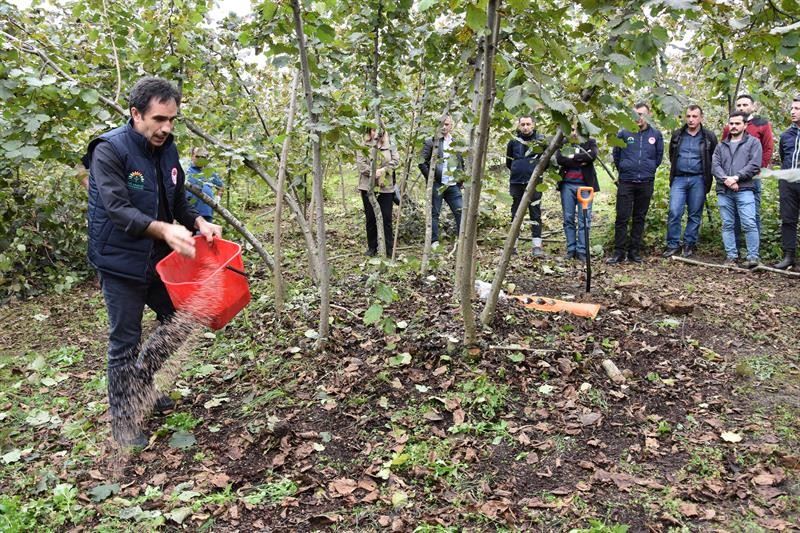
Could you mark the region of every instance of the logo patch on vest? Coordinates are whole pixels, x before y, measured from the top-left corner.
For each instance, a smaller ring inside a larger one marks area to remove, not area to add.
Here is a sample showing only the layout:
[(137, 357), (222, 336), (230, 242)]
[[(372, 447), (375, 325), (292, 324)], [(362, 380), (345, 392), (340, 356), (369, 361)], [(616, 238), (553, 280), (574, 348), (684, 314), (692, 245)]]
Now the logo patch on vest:
[(626, 143), (630, 145), (633, 144), (634, 144), (635, 141), (633, 136), (628, 136), (626, 140)]
[(653, 145), (657, 142), (656, 141), (655, 137), (650, 137), (648, 140), (649, 144)]
[(175, 167), (173, 167), (171, 171), (171, 177), (173, 185), (175, 185), (177, 184), (178, 172), (177, 168)]
[(140, 190), (140, 191), (144, 189), (144, 177), (142, 173), (138, 171), (133, 171), (128, 175), (127, 180), (127, 188), (134, 190)]

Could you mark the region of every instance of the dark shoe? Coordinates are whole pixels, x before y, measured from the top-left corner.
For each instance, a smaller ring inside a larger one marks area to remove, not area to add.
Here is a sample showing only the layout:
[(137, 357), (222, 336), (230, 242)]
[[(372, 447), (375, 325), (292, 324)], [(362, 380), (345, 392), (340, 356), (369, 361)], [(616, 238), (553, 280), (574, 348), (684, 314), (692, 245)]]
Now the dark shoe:
[(576, 258), (578, 262), (583, 263), (587, 262), (586, 261), (586, 255), (584, 254), (576, 254), (575, 258)]
[(695, 249), (696, 248), (692, 245), (688, 245), (690, 246), (684, 246), (683, 249), (682, 255), (684, 258), (688, 258), (694, 255)]
[(726, 258), (726, 259), (723, 264), (726, 266), (731, 267), (738, 267), (738, 259), (736, 258)]
[(545, 255), (544, 251), (542, 247), (533, 247), (532, 252), (532, 257), (536, 259), (540, 259), (545, 257)]
[(377, 254), (377, 249), (367, 249), (365, 253), (366, 256), (371, 257), (376, 256)]
[(176, 404), (168, 395), (163, 395), (155, 401), (153, 408), (154, 413), (159, 414), (163, 414), (174, 409)]
[(638, 263), (642, 263), (643, 261), (642, 257), (641, 256), (638, 252), (629, 252), (628, 255), (628, 260), (631, 262)]
[(680, 248), (676, 247), (674, 248), (669, 248), (665, 250), (662, 254), (663, 259), (664, 258), (669, 258), (677, 254), (680, 250)]
[(576, 252), (567, 252), (567, 253), (565, 256), (565, 260), (570, 261), (576, 259), (577, 255)]
[(780, 262), (773, 264), (773, 268), (781, 270), (787, 270), (795, 265), (795, 256), (792, 252), (792, 254), (786, 254)]
[(624, 253), (620, 252), (615, 252), (612, 256), (607, 259), (606, 262), (608, 264), (617, 264), (622, 263), (625, 261), (625, 257)]
[(752, 269), (758, 266), (759, 266), (760, 262), (759, 262), (758, 258), (748, 258), (745, 263), (744, 266), (745, 268)]
[(112, 435), (114, 439), (121, 448), (145, 448), (149, 443), (149, 439), (140, 428), (136, 427), (133, 422), (127, 419), (112, 419)]

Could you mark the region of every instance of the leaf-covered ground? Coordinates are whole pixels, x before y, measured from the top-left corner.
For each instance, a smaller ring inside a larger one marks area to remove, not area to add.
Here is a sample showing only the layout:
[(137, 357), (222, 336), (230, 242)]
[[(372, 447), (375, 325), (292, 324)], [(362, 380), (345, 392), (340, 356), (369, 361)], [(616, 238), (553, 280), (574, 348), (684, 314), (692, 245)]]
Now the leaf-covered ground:
[[(171, 390), (179, 405), (169, 416), (150, 418), (151, 445), (139, 454), (122, 455), (111, 447), (105, 391), (105, 312), (100, 291), (89, 282), (71, 293), (10, 304), (0, 311), (0, 495), (0, 530), (148, 530), (152, 528), (229, 531), (298, 531), (326, 528), (337, 531), (564, 531), (698, 531), (792, 530), (800, 520), (800, 379), (796, 330), (800, 317), (798, 281), (767, 274), (729, 274), (652, 258), (643, 264), (609, 268), (597, 261), (590, 300), (604, 306), (595, 320), (526, 310), (514, 302), (501, 302), (493, 329), (481, 335), (481, 349), (463, 354), (458, 307), (450, 297), (452, 261), (442, 249), (432, 278), (419, 277), (412, 259), (392, 267), (363, 261), (361, 244), (358, 214), (350, 211), (351, 225), (332, 231), (334, 275), (332, 338), (325, 352), (314, 352), (311, 332), (316, 326), (316, 295), (304, 280), (294, 279), (289, 307), (281, 321), (274, 316), (266, 272), (254, 274), (254, 303), (225, 330), (193, 339), (177, 360), (182, 365)], [(533, 262), (523, 244), (509, 275), (509, 291), (582, 300), (583, 268), (559, 261), (557, 247), (546, 262)], [(483, 242), (479, 277), (489, 277), (497, 248)], [(600, 363), (610, 358), (625, 375), (624, 383), (612, 383)], [(693, 308), (687, 316), (666, 313), (663, 303), (679, 299)], [(375, 324), (364, 325), (363, 316), (374, 303), (385, 308)], [(288, 261), (303, 268), (303, 254), (289, 254)]]

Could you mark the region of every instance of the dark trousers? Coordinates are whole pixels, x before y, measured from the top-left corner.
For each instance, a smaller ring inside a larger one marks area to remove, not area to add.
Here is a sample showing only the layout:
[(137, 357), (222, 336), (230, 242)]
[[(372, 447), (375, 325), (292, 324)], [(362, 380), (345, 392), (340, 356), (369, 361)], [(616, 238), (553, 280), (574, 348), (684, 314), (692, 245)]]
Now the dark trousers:
[(111, 416), (116, 419), (130, 418), (142, 415), (142, 403), (147, 399), (152, 399), (153, 377), (170, 354), (170, 350), (152, 350), (140, 352), (143, 310), (146, 305), (156, 312), (158, 320), (163, 324), (176, 312), (162, 281), (157, 276), (148, 282), (140, 282), (104, 273), (100, 273), (100, 281), (107, 309), (109, 328), (108, 364), (108, 391)]
[[(383, 229), (386, 247), (387, 256), (391, 256), (393, 243), (392, 221), (393, 199), (393, 193), (378, 193), (376, 196), (382, 216), (383, 222)], [(368, 247), (369, 251), (377, 251), (378, 247), (378, 239), (376, 218), (367, 191), (361, 191), (362, 200), (366, 221), (366, 228)]]
[[(653, 181), (645, 182), (633, 182), (619, 181), (617, 190), (616, 203), (615, 242), (615, 253), (625, 253), (626, 249), (629, 253), (639, 253), (642, 247), (642, 240), (646, 217), (653, 193), (654, 185)], [(632, 217), (632, 225), (630, 235), (630, 240), (628, 240), (628, 224)]]
[(784, 180), (779, 180), (779, 212), (781, 220), (781, 233), (782, 249), (785, 254), (796, 254), (798, 217), (800, 214), (800, 183), (791, 183)]
[[(541, 203), (542, 193), (538, 191), (534, 191), (532, 199), (528, 206), (529, 217), (532, 223), (532, 238), (540, 238), (542, 234), (541, 211)], [(512, 221), (522, 201), (527, 184), (523, 184), (511, 183), (509, 187), (509, 192), (512, 197), (512, 204), (511, 211)]]
[(463, 203), (463, 198), (461, 188), (456, 185), (449, 185), (440, 193), (442, 186), (441, 182), (434, 182), (432, 193), (432, 242), (438, 242), (439, 238), (439, 222), (443, 201), (447, 203), (453, 215), (455, 224), (455, 238), (459, 236)]

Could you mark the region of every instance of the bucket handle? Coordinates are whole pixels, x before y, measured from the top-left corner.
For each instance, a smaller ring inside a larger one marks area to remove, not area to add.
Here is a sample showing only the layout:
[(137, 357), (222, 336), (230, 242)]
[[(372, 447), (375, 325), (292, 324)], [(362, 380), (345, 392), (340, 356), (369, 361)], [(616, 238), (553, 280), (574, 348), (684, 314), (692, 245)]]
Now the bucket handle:
[(247, 279), (249, 279), (248, 274), (241, 270), (229, 265), (226, 265), (226, 269), (230, 270), (242, 276)]

